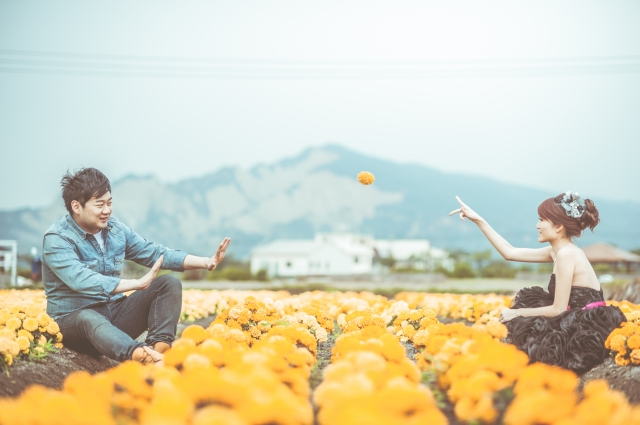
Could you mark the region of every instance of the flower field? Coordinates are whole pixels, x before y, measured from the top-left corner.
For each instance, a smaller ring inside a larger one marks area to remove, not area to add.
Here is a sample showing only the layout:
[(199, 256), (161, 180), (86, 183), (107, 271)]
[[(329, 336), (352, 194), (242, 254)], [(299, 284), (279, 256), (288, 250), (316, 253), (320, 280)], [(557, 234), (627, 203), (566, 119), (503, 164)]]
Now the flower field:
[[(623, 394), (610, 388), (606, 381), (594, 380), (578, 390), (578, 378), (573, 372), (537, 363), (530, 365), (526, 354), (503, 342), (508, 330), (496, 318), (511, 301), (507, 296), (400, 293), (393, 299), (364, 292), (308, 292), (294, 296), (285, 291), (186, 291), (183, 297), (183, 322), (211, 317), (210, 326), (188, 325), (167, 353), (163, 366), (144, 366), (130, 361), (94, 375), (82, 371), (71, 374), (59, 390), (33, 385), (16, 398), (0, 398), (0, 425), (39, 424), (225, 424), (244, 425), (438, 424), (457, 423), (480, 424), (640, 424), (640, 406), (631, 405)], [(35, 361), (53, 352), (65, 342), (56, 325), (45, 313), (46, 302), (42, 291), (0, 291), (0, 362), (9, 374), (14, 361)], [(621, 308), (629, 320), (609, 336), (606, 343), (619, 367), (633, 367), (640, 362), (640, 306), (625, 302), (609, 302)], [(321, 376), (319, 384), (311, 386), (312, 375)]]

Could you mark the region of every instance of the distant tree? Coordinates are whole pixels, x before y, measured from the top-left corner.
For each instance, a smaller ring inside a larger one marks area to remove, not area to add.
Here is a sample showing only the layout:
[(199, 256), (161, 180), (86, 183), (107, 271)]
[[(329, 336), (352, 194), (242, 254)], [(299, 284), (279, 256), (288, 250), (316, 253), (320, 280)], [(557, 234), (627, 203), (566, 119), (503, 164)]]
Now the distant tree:
[(454, 269), (449, 276), (456, 278), (466, 278), (475, 277), (476, 275), (473, 269), (469, 263), (462, 261), (458, 261), (455, 265)]
[(207, 271), (202, 269), (196, 269), (192, 270), (187, 270), (182, 273), (182, 280), (189, 281), (193, 281), (204, 280), (206, 279)]
[(461, 261), (466, 261), (467, 258), (469, 254), (468, 252), (460, 249), (456, 249), (449, 251), (449, 257), (453, 259), (455, 263), (456, 262)]
[(522, 272), (531, 272), (533, 271), (533, 267), (531, 265), (524, 263), (526, 264), (521, 264), (518, 270)]
[(594, 271), (597, 273), (609, 273), (611, 270), (611, 266), (608, 264), (597, 264), (593, 266)]
[(514, 278), (518, 270), (506, 261), (500, 260), (496, 260), (491, 262), (485, 267), (480, 272), (482, 277), (495, 278)]
[(263, 269), (260, 269), (256, 274), (255, 276), (256, 280), (261, 281), (268, 281), (267, 270)]
[(242, 268), (235, 266), (227, 266), (221, 273), (221, 280), (240, 281), (245, 281), (252, 280), (253, 276), (248, 268)]
[(486, 263), (488, 263), (491, 259), (492, 250), (488, 249), (483, 251), (479, 251), (471, 253), (471, 260), (475, 263), (476, 269), (479, 271), (483, 269)]
[(553, 265), (550, 263), (544, 263), (542, 264), (538, 264), (537, 267), (537, 272), (540, 273), (552, 273), (553, 269)]
[(640, 248), (637, 248), (630, 251), (631, 252), (635, 254), (640, 255)]
[(391, 256), (388, 257), (381, 257), (379, 260), (382, 265), (389, 268), (393, 268), (396, 262), (397, 261)]

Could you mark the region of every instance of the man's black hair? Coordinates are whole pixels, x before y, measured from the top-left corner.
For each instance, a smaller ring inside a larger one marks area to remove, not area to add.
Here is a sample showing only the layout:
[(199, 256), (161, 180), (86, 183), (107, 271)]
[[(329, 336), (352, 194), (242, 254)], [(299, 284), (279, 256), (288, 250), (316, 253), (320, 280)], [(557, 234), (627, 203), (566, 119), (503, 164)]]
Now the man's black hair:
[(82, 168), (73, 175), (68, 170), (61, 180), (62, 194), (66, 209), (72, 215), (71, 201), (76, 200), (84, 207), (87, 201), (93, 197), (98, 198), (111, 191), (110, 180), (101, 172), (94, 168)]

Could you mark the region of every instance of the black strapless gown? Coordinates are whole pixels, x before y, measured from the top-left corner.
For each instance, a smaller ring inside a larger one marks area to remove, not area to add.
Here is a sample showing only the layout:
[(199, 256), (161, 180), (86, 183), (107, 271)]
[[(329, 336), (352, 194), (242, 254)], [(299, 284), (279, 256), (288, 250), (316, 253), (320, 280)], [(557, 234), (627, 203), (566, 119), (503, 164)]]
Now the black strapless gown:
[[(579, 374), (586, 372), (594, 366), (603, 362), (607, 354), (604, 343), (609, 334), (627, 319), (617, 306), (603, 306), (582, 310), (587, 304), (604, 300), (602, 291), (584, 287), (572, 287), (569, 302), (570, 310), (553, 317), (534, 316), (530, 317), (517, 317), (505, 323), (509, 331), (506, 341), (528, 354), (530, 362), (540, 362), (572, 370)], [(555, 274), (552, 273), (547, 292), (541, 287), (524, 288), (517, 293), (511, 305), (512, 309), (545, 307), (553, 304), (555, 291)]]

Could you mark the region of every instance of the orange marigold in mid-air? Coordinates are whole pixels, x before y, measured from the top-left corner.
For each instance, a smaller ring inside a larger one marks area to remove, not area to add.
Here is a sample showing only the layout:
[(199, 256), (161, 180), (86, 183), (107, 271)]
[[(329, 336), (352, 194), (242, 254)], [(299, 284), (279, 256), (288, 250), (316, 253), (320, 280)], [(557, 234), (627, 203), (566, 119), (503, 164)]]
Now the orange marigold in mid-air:
[(357, 177), (359, 182), (364, 185), (369, 185), (373, 183), (375, 179), (375, 178), (372, 173), (365, 171), (363, 171), (359, 173)]

